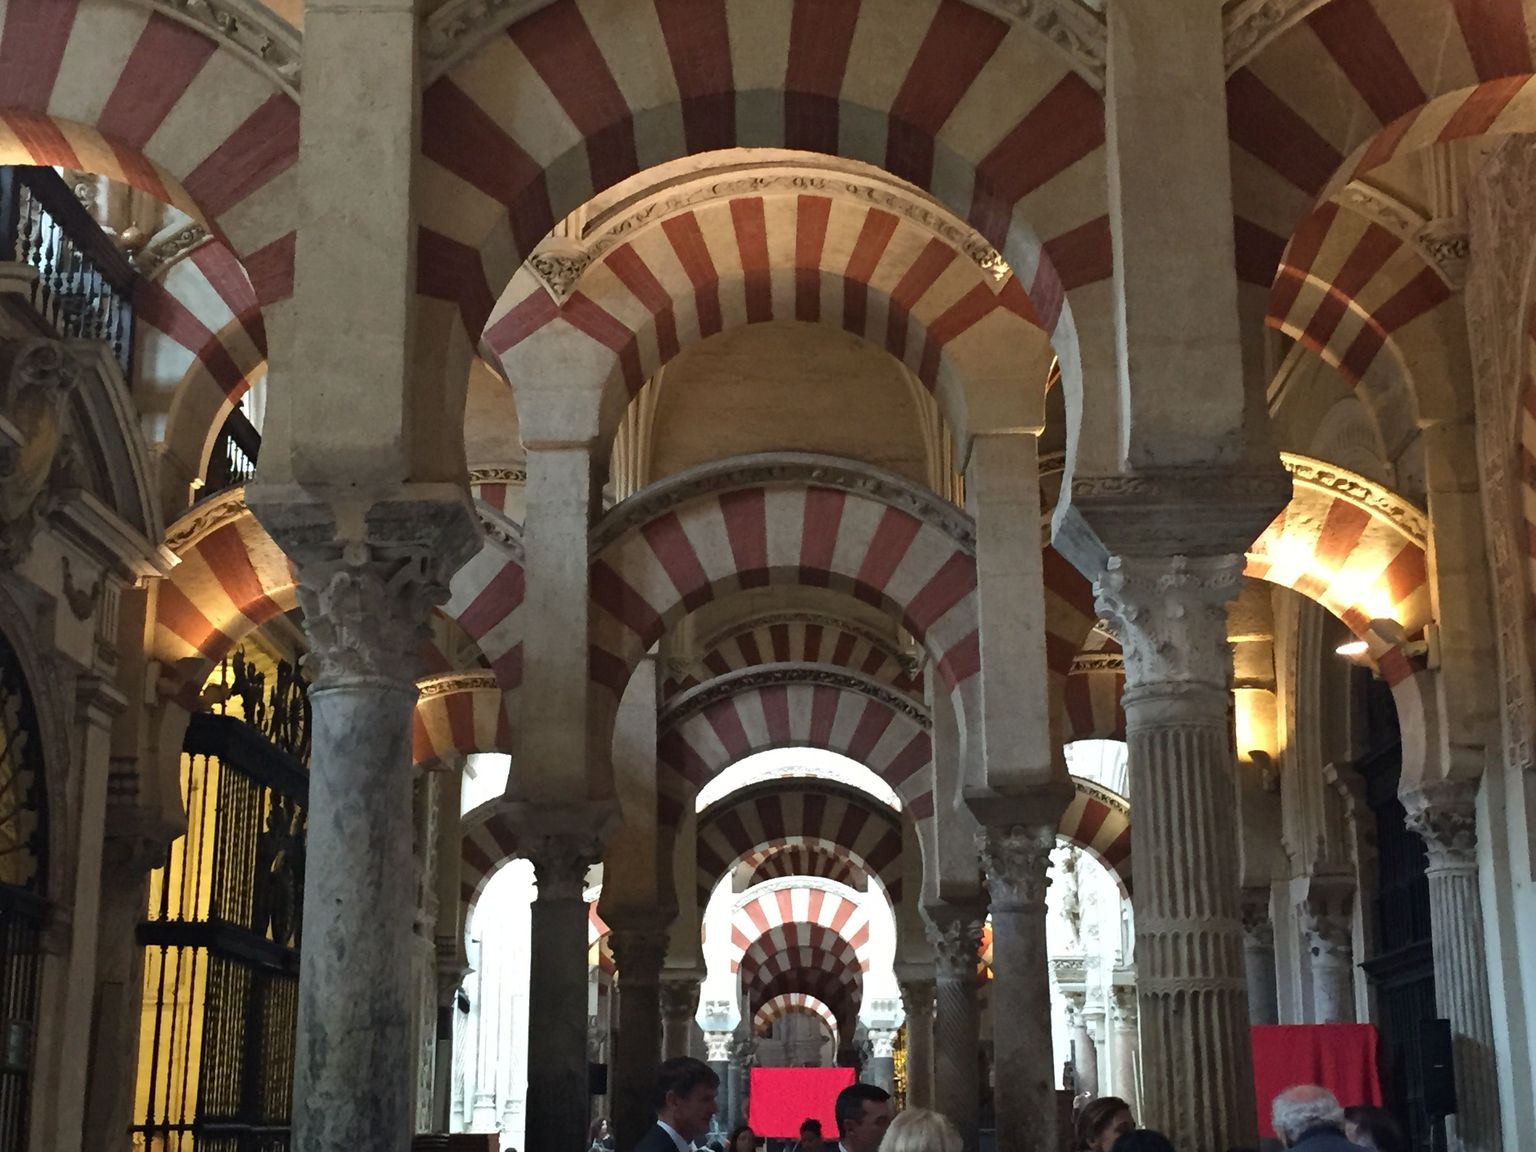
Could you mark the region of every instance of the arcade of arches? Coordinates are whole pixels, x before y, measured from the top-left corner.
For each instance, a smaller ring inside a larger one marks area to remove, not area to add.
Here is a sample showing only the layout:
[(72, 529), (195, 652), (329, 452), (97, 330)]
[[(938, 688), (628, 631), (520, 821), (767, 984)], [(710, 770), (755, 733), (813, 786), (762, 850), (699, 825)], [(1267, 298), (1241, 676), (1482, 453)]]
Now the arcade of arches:
[(1122, 1094), (1187, 1152), (1255, 1143), (1249, 1024), (1374, 1023), (1391, 1102), (1426, 1150), (1429, 1112), (1417, 1054), (1426, 1020), (1448, 1019), (1454, 1043), (1453, 1149), (1497, 1152), (1536, 1130), (1536, 381), (1535, 2), (1521, 0), (81, 0), (0, 0), (0, 1135), (0, 1149), (404, 1151), (417, 1133), (479, 1131), (526, 1152), (583, 1152), (594, 1116), (634, 1134), (659, 1056), (692, 1051), (719, 1065), (733, 1122), (750, 1064), (841, 1062), (955, 1118), (972, 1148), (1054, 1152), (1064, 1062), (1081, 1091)]

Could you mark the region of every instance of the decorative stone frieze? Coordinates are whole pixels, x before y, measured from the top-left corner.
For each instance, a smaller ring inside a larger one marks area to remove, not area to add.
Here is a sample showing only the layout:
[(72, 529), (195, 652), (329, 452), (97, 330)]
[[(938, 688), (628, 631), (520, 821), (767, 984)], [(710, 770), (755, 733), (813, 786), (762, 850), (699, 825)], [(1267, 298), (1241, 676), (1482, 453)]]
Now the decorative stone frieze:
[(1158, 683), (1191, 683), (1225, 690), (1231, 679), (1231, 657), (1226, 632), (1225, 604), (1238, 594), (1243, 560), (1238, 556), (1147, 558), (1130, 558), (1113, 556), (1095, 586), (1097, 608), (1110, 622), (1125, 651), (1128, 696), (1142, 685)]
[(543, 285), (556, 304), (564, 304), (591, 260), (591, 253), (580, 250), (542, 250), (532, 253), (527, 262), (530, 269)]
[(145, 246), (134, 258), (134, 263), (141, 275), (153, 278), (165, 271), (167, 266), (185, 257), (211, 239), (211, 234), (202, 224), (181, 220), (151, 238)]
[(1421, 547), (1428, 547), (1428, 517), (1422, 510), (1373, 480), (1330, 463), (1293, 453), (1281, 452), (1281, 462), (1294, 482), (1346, 500), (1369, 513), (1385, 517), (1406, 536)]
[(499, 691), (499, 686), (494, 673), (482, 668), (433, 675), (416, 681), (421, 701), (457, 693), (482, 690)]

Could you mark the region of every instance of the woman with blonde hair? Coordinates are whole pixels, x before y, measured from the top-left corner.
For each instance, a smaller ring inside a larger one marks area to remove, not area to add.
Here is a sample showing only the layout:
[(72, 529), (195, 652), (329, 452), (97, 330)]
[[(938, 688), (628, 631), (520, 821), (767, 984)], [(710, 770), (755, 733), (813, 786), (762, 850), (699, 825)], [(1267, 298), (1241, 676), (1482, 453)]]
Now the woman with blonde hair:
[(924, 1109), (909, 1109), (900, 1113), (892, 1120), (880, 1145), (880, 1152), (962, 1152), (962, 1140), (954, 1124), (940, 1113)]

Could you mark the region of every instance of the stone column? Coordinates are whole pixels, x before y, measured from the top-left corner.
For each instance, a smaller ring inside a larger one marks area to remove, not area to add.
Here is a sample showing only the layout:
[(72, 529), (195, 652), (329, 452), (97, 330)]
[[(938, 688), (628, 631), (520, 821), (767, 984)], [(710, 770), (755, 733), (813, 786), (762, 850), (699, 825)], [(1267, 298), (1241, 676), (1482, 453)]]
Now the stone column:
[(710, 1031), (704, 1034), (707, 1063), (720, 1079), (719, 1108), (724, 1128), (731, 1129), (738, 1123), (731, 1086), (732, 1073), (731, 1049), (734, 1038), (732, 1032)]
[[(534, 865), (538, 894), (531, 908), (530, 983), (528, 1022), (531, 1052), (528, 1067), (525, 1146), (530, 1149), (585, 1148), (589, 1112), (587, 979), (588, 911), (584, 896), (585, 874), (601, 857), (600, 819), (577, 809), (561, 814), (531, 806), (511, 805), (520, 815), (516, 820), (521, 851)], [(621, 1039), (630, 1031), (627, 1020), (620, 1027)], [(621, 1012), (631, 998), (627, 993), (620, 1000)], [(652, 1001), (650, 1018), (654, 1021), (656, 1008)]]
[(1111, 1019), (1113, 1031), (1112, 1053), (1112, 1093), (1133, 1105), (1133, 1111), (1140, 1117), (1139, 1087), (1137, 1073), (1139, 1045), (1138, 1014), (1138, 996), (1135, 988), (1121, 986), (1113, 988), (1111, 996)]
[(1279, 1023), (1277, 977), (1273, 927), (1270, 917), (1268, 888), (1244, 891), (1241, 904), (1245, 974), (1247, 983), (1250, 1023), (1254, 1025), (1273, 1025)]
[(735, 1123), (746, 1122), (750, 1109), (750, 1069), (755, 1062), (756, 1050), (755, 1042), (749, 1033), (734, 1039), (731, 1050), (730, 1080), (727, 1087)]
[(1451, 1022), (1458, 1110), (1451, 1122), (1452, 1147), (1470, 1152), (1496, 1152), (1503, 1147), (1481, 899), (1478, 883), (1476, 852), (1476, 782), (1456, 780), (1429, 784), (1403, 795), (1408, 825), (1424, 839), (1427, 847), (1433, 959), (1438, 1014)]
[(1205, 1149), (1252, 1144), (1256, 1128), (1236, 852), (1234, 759), (1228, 716), (1232, 662), (1226, 635), (1225, 605), (1237, 592), (1242, 564), (1241, 556), (1157, 559), (1114, 556), (1096, 585), (1098, 607), (1114, 629), (1125, 651), (1127, 740), (1136, 819), (1133, 855), (1137, 971), (1143, 1051), (1144, 1122), (1165, 1132), (1178, 1147)]
[(1086, 1093), (1093, 1097), (1099, 1095), (1099, 1085), (1097, 1053), (1087, 1018), (1087, 993), (1083, 991), (1070, 991), (1065, 993), (1067, 1005), (1067, 1020), (1072, 1037), (1075, 1086), (1078, 1094)]
[(614, 927), (611, 940), (621, 993), (611, 1093), (616, 1146), (625, 1149), (639, 1142), (653, 1117), (652, 1091), (662, 1050), (661, 999), (660, 975), (669, 942), (669, 932), (663, 927)]
[(1354, 1023), (1353, 934), (1352, 916), (1348, 909), (1353, 900), (1326, 892), (1313, 894), (1296, 909), (1308, 955), (1313, 995), (1313, 1019), (1317, 1024)]
[(688, 1055), (691, 1049), (695, 1015), (698, 1009), (701, 981), (696, 975), (664, 979), (660, 987), (660, 999), (662, 1022), (662, 1058), (667, 1059)]
[(934, 1035), (934, 1106), (950, 1118), (959, 1129), (967, 1152), (976, 1152), (979, 1130), (979, 1016), (976, 996), (980, 945), (983, 925), (981, 909), (947, 905), (926, 908), (928, 935), (935, 952), (936, 980), (936, 1005)]
[(360, 1148), (405, 1152), (411, 1144), (417, 1054), (413, 1047), (413, 930), (416, 904), (411, 773), (411, 742), (415, 665), (438, 582), (422, 555), (399, 559), (367, 546), (347, 545), (345, 558), (309, 561), (298, 555), (298, 593), (311, 648), (306, 664), (311, 676), (312, 740), (293, 1119), (295, 1152), (353, 1152)]
[(1091, 1059), (1084, 1067), (1084, 1079), (1089, 1082), (1080, 1086), (1080, 1091), (1085, 1088), (1095, 1097), (1106, 1094), (1104, 1090), (1105, 1071), (1108, 1060), (1108, 1044), (1105, 1003), (1097, 999), (1090, 999), (1083, 1010), (1084, 1033), (1087, 1039), (1087, 1049)]
[(984, 827), (977, 835), (978, 854), (986, 875), (992, 923), (993, 980), (991, 994), (997, 1146), (1000, 1152), (1056, 1152), (1057, 1144), (1051, 1025), (1052, 1016), (1045, 920), (1050, 854), (1055, 844), (1056, 824), (1038, 824)]
[(907, 1103), (909, 1107), (933, 1108), (934, 1074), (933, 1050), (934, 1036), (934, 1009), (935, 987), (933, 980), (905, 980), (900, 986), (907, 1032)]
[(890, 1094), (895, 1092), (895, 1077), (894, 1058), (897, 1033), (895, 1029), (871, 1029), (868, 1034), (870, 1045), (870, 1058), (868, 1067), (863, 1078), (866, 1082), (881, 1088)]

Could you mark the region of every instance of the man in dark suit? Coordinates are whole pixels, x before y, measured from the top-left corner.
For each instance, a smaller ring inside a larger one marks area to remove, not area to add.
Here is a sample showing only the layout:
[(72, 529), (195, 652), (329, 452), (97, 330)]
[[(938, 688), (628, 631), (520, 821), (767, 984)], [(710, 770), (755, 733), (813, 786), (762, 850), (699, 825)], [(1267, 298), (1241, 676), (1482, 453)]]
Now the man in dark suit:
[(835, 1112), (839, 1137), (838, 1152), (877, 1152), (892, 1118), (893, 1108), (890, 1094), (877, 1086), (865, 1083), (855, 1083), (842, 1090), (836, 1099)]
[(631, 1152), (691, 1152), (693, 1142), (707, 1134), (716, 1106), (719, 1078), (707, 1064), (691, 1057), (676, 1057), (660, 1065), (654, 1096), (657, 1122), (633, 1148)]

